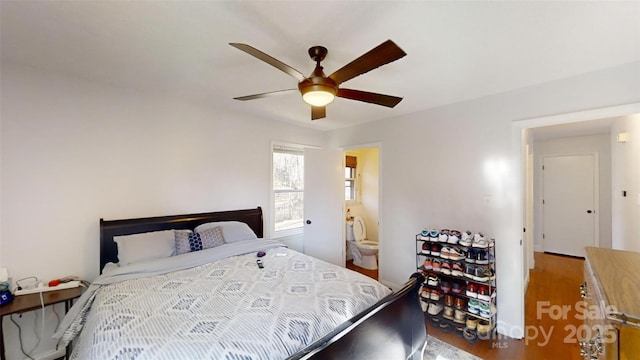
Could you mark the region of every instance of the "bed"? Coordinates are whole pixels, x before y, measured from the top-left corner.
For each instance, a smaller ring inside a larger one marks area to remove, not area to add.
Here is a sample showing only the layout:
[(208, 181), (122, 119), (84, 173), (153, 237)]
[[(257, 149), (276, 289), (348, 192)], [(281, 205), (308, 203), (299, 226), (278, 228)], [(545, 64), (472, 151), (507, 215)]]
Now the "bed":
[(418, 293), (423, 280), (421, 273), (412, 275), (403, 288), (394, 293), (380, 283), (363, 275), (289, 249), (280, 242), (263, 238), (262, 208), (120, 220), (100, 220), (100, 275), (92, 284), (64, 318), (54, 336), (62, 346), (73, 341), (72, 359), (342, 359), (421, 359), (426, 340), (426, 329)]

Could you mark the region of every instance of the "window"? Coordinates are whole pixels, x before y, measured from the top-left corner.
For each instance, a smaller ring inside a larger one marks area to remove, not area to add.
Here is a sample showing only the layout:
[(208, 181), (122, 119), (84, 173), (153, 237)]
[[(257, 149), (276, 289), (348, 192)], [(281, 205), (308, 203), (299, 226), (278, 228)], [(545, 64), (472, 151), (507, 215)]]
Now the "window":
[(356, 176), (357, 158), (354, 156), (349, 156), (347, 155), (345, 159), (345, 200), (350, 201), (356, 201)]
[(303, 149), (291, 146), (273, 145), (273, 152), (272, 164), (273, 172), (273, 207), (274, 226), (273, 230), (274, 237), (283, 236), (300, 231), (303, 225), (304, 167), (304, 156)]

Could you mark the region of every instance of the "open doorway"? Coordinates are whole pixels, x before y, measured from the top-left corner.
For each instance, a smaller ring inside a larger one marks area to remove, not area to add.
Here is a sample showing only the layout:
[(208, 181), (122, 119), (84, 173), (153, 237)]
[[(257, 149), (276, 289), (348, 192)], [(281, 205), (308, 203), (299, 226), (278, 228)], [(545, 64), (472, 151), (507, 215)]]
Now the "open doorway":
[(379, 247), (380, 239), (379, 219), (380, 179), (379, 175), (380, 165), (379, 147), (375, 145), (349, 149), (344, 151), (345, 163), (345, 230), (346, 264), (347, 268), (361, 273), (378, 280)]

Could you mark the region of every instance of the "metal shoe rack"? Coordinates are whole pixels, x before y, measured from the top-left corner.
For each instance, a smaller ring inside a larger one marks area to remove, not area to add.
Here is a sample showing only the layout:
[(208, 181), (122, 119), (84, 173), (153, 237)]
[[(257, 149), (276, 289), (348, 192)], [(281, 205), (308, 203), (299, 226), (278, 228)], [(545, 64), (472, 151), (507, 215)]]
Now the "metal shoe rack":
[[(437, 237), (423, 236), (424, 232), (416, 235), (416, 268), (425, 275), (425, 281), (420, 295), (425, 316), (433, 326), (445, 332), (455, 332), (472, 343), (482, 340), (492, 340), (497, 330), (497, 317), (495, 267), (495, 240), (485, 237), (488, 244), (486, 248), (477, 247), (459, 244), (454, 235), (446, 235), (450, 230), (440, 230)], [(442, 248), (457, 249), (460, 253), (454, 254), (442, 252)], [(447, 269), (441, 266), (446, 260), (449, 264)], [(481, 267), (483, 271), (476, 271), (476, 267)], [(464, 254), (462, 259), (458, 259), (459, 254)], [(456, 270), (452, 267), (457, 263)], [(447, 242), (441, 241), (446, 237)]]

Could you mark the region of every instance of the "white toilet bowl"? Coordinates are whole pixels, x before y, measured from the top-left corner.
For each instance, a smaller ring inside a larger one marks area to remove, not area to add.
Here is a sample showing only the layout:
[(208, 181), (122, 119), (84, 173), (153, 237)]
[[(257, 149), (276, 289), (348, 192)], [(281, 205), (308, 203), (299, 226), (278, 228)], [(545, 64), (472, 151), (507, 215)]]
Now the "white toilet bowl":
[(378, 242), (366, 240), (366, 228), (363, 219), (359, 216), (355, 216), (352, 227), (353, 231), (353, 237), (350, 243), (351, 252), (353, 260), (353, 264), (360, 267), (371, 270), (377, 270), (377, 260), (376, 256), (378, 252)]

